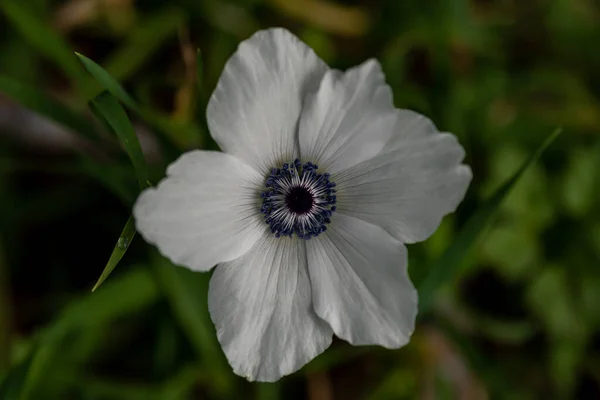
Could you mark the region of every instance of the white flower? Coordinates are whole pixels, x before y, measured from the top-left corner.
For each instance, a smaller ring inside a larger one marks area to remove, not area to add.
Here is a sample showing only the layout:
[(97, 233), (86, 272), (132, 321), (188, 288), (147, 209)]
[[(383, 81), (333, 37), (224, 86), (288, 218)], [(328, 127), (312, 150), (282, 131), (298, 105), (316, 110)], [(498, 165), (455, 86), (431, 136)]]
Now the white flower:
[(250, 380), (273, 381), (298, 369), (330, 346), (333, 334), (355, 345), (377, 344), (391, 349), (406, 345), (414, 329), (418, 296), (407, 274), (407, 251), (404, 244), (424, 240), (434, 232), (444, 215), (454, 211), (464, 195), (472, 176), (469, 168), (461, 164), (465, 152), (452, 134), (438, 132), (430, 120), (414, 112), (395, 109), (379, 63), (373, 59), (345, 72), (331, 69), (310, 49), (285, 29), (271, 29), (259, 32), (241, 44), (227, 64), (206, 110), (210, 132), (224, 153), (198, 150), (184, 154), (168, 168), (166, 178), (155, 188), (144, 190), (133, 209), (139, 233), (174, 262), (196, 271), (207, 271), (218, 264), (209, 284), (209, 310), (224, 352), (235, 372)]

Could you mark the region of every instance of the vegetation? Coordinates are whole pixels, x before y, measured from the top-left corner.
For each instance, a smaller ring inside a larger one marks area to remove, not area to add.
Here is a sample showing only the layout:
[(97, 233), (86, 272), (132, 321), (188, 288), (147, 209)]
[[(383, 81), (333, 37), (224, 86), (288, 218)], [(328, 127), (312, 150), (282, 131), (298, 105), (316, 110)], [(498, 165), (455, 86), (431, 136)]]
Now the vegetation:
[[(600, 5), (592, 0), (517, 1), (513, 0), (174, 0), (170, 2), (122, 0), (0, 0), (0, 399), (166, 400), (171, 399), (497, 399), (600, 399), (600, 196), (600, 29)], [(134, 234), (130, 209), (140, 189), (157, 182), (177, 155), (192, 148), (217, 149), (206, 128), (205, 107), (224, 64), (239, 43), (260, 28), (283, 25), (304, 40), (329, 64), (342, 70), (374, 56), (381, 61), (397, 107), (413, 109), (430, 117), (441, 130), (455, 133), (464, 146), (475, 177), (464, 202), (427, 242), (409, 246), (411, 275), (420, 292), (421, 315), (411, 344), (395, 352), (376, 347), (353, 347), (341, 341), (298, 372), (274, 384), (249, 383), (233, 374), (223, 355), (207, 311), (207, 287), (210, 274), (196, 274), (174, 266)]]

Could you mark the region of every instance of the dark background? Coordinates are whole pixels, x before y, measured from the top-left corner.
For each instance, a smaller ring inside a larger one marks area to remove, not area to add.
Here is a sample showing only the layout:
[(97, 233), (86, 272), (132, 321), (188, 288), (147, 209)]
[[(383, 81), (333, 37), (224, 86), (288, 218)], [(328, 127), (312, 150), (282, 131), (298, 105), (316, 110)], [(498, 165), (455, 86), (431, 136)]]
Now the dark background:
[[(418, 285), (480, 203), (505, 181), (558, 125), (565, 130), (537, 164), (528, 169), (457, 272), (438, 293), (433, 312), (421, 316), (412, 342), (403, 349), (354, 348), (340, 341), (306, 368), (274, 385), (252, 384), (233, 375), (222, 354), (206, 309), (207, 274), (194, 274), (171, 266), (137, 236), (107, 284), (90, 294), (128, 217), (137, 192), (135, 176), (126, 157), (108, 132), (100, 130), (101, 140), (89, 140), (92, 132), (70, 130), (28, 110), (0, 92), (0, 375), (32, 399), (425, 399), (600, 399), (600, 178), (600, 3), (592, 0), (433, 0), (318, 1), (314, 0), (144, 0), (12, 0), (27, 17), (9, 10), (9, 0), (0, 2), (0, 77), (29, 85), (92, 121), (82, 86), (88, 76), (55, 56), (53, 36), (34, 29), (40, 21), (71, 48), (95, 60), (117, 78), (137, 101), (165, 121), (161, 136), (155, 126), (131, 114), (156, 181), (177, 154), (195, 147), (215, 148), (204, 126), (203, 110), (225, 62), (240, 42), (262, 27), (283, 26), (295, 33), (333, 67), (345, 69), (373, 56), (381, 61), (398, 107), (414, 109), (430, 117), (441, 130), (456, 133), (464, 147), (475, 177), (464, 202), (426, 243), (409, 246), (411, 276)], [(201, 49), (201, 82), (196, 81), (196, 48)], [(17, 398), (14, 392), (5, 389), (5, 398)]]

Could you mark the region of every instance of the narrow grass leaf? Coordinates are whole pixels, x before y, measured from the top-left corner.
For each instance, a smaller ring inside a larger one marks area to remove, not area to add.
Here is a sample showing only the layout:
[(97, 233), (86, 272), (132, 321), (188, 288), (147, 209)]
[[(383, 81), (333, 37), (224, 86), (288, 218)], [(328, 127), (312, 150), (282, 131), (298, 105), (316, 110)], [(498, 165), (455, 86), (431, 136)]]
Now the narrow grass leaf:
[(176, 142), (180, 148), (188, 147), (189, 138), (199, 137), (201, 132), (199, 128), (194, 124), (182, 124), (171, 120), (166, 116), (158, 114), (143, 107), (131, 97), (115, 77), (114, 77), (105, 69), (90, 59), (78, 53), (77, 54), (80, 60), (89, 73), (93, 76), (103, 89), (107, 91), (115, 97), (124, 105), (136, 114), (156, 130), (163, 149), (172, 158), (178, 156), (181, 151), (173, 146), (173, 142)]
[(83, 329), (91, 329), (99, 324), (105, 324), (115, 319), (135, 312), (154, 304), (159, 298), (159, 292), (156, 284), (145, 268), (135, 267), (130, 269), (119, 278), (105, 285), (99, 290), (92, 294), (73, 301), (50, 326), (42, 330), (38, 339), (38, 347), (34, 348), (33, 357), (31, 364), (28, 369), (21, 396), (22, 400), (36, 399), (35, 394), (45, 378), (47, 371), (54, 367), (54, 357), (60, 350), (60, 342), (71, 333)]
[(433, 304), (436, 292), (444, 283), (449, 281), (460, 268), (463, 260), (475, 243), (477, 239), (510, 191), (529, 167), (539, 159), (542, 154), (561, 132), (560, 128), (554, 131), (517, 171), (510, 179), (506, 182), (481, 206), (474, 212), (451, 245), (433, 266), (424, 282), (419, 287), (419, 308), (421, 313), (427, 313)]
[(0, 91), (16, 102), (29, 109), (49, 119), (90, 140), (98, 140), (97, 129), (94, 123), (61, 103), (53, 99), (35, 87), (22, 83), (12, 78), (0, 75)]
[(93, 61), (80, 53), (75, 53), (85, 68), (96, 80), (101, 86), (103, 90), (105, 90), (109, 92), (123, 103), (127, 107), (134, 111), (139, 112), (139, 108), (135, 101), (124, 89), (120, 83), (103, 68)]
[(130, 216), (127, 221), (125, 226), (119, 237), (111, 255), (100, 277), (92, 289), (92, 293), (103, 283), (112, 272), (120, 261), (129, 247), (136, 233), (135, 225), (133, 216)]
[(7, 19), (23, 36), (31, 46), (52, 61), (61, 67), (68, 77), (72, 79), (77, 85), (79, 89), (84, 89), (88, 81), (87, 77), (74, 56), (72, 51), (67, 43), (52, 29), (47, 24), (32, 13), (31, 8), (26, 6), (26, 2), (18, 2), (14, 0), (2, 0), (0, 3), (0, 8), (5, 14)]
[(96, 114), (100, 116), (117, 136), (125, 149), (134, 167), (140, 188), (143, 189), (149, 186), (148, 172), (146, 162), (138, 139), (134, 129), (126, 113), (114, 96), (107, 92), (103, 92), (91, 101), (90, 105)]

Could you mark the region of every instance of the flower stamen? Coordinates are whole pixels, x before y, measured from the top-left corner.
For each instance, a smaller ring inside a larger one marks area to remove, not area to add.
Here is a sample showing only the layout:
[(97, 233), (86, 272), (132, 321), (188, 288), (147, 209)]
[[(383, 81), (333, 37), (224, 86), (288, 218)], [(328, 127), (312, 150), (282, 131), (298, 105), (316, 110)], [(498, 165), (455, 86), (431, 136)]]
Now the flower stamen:
[(284, 163), (281, 168), (273, 168), (265, 183), (267, 190), (261, 193), (263, 201), (261, 211), (264, 215), (265, 220), (276, 237), (286, 236), (291, 237), (295, 235), (302, 239), (309, 239), (317, 236), (327, 229), (326, 225), (330, 223), (332, 214), (336, 209), (336, 196), (335, 183), (331, 181), (328, 173), (321, 174), (317, 172), (318, 166), (310, 162), (303, 164), (297, 159), (290, 163)]

